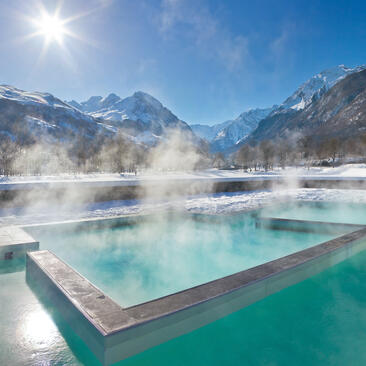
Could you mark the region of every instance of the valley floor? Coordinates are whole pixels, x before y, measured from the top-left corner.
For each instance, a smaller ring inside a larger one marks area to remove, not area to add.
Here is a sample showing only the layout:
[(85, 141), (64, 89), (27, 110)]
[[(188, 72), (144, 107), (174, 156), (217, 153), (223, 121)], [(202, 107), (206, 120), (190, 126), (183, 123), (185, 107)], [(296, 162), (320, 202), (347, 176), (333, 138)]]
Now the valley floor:
[(309, 169), (302, 167), (288, 167), (284, 169), (277, 168), (272, 171), (256, 171), (248, 172), (241, 170), (226, 170), (212, 169), (200, 171), (186, 172), (173, 171), (169, 172), (163, 171), (159, 172), (153, 171), (146, 171), (135, 173), (115, 174), (92, 173), (90, 174), (63, 174), (52, 176), (12, 176), (8, 177), (0, 176), (0, 185), (33, 183), (42, 182), (42, 183), (53, 182), (96, 182), (100, 183), (105, 182), (124, 182), (128, 183), (137, 182), (142, 182), (152, 180), (165, 180), (186, 179), (203, 180), (210, 179), (218, 181), (232, 179), (244, 179), (279, 176), (290, 177), (315, 177), (319, 178), (323, 177), (346, 178), (366, 178), (366, 164), (346, 164), (335, 168), (329, 167), (310, 167)]

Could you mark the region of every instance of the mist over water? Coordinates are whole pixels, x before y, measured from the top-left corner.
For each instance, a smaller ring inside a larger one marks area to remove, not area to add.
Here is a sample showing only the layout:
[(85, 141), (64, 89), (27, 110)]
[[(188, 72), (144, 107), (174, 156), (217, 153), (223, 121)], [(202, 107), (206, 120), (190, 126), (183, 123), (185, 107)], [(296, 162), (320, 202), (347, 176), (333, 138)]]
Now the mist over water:
[(82, 230), (70, 231), (56, 227), (28, 229), (41, 242), (41, 249), (49, 249), (73, 267), (108, 295), (123, 306), (129, 306), (189, 288), (258, 265), (330, 239), (333, 235), (286, 232), (255, 228), (255, 219), (248, 214), (218, 218), (212, 217), (171, 214), (149, 216), (135, 225), (104, 229), (89, 227)]
[(271, 207), (271, 206), (261, 210), (261, 215), (265, 217), (272, 217), (297, 220), (302, 220), (326, 222), (356, 224), (366, 225), (366, 203), (342, 202), (320, 202), (290, 201), (285, 203), (280, 203)]

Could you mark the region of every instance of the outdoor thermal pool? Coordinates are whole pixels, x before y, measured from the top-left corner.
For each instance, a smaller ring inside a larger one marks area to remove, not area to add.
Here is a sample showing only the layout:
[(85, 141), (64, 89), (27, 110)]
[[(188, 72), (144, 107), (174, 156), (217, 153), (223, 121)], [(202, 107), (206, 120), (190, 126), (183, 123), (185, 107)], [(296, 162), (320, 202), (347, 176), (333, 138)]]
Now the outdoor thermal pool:
[(284, 256), (334, 238), (336, 234), (324, 233), (308, 233), (256, 228), (256, 219), (250, 214), (216, 217), (208, 217), (203, 215), (169, 214), (155, 217), (147, 217), (133, 225), (127, 225), (101, 228), (88, 222), (80, 225), (54, 225), (25, 229), (40, 241), (40, 250), (48, 249), (70, 265), (123, 307), (129, 306), (148, 301), (241, 271)]
[[(233, 216), (217, 217), (169, 215), (168, 226), (165, 220), (148, 219), (133, 225), (106, 227), (102, 225), (49, 225), (27, 228), (40, 243), (40, 249), (49, 249), (74, 268), (123, 306), (129, 306), (222, 277), (315, 245), (340, 235), (331, 233), (272, 230), (256, 226), (256, 216), (242, 214)], [(330, 360), (332, 365), (363, 365), (366, 360), (363, 344), (366, 323), (364, 287), (366, 282), (365, 251), (310, 278), (203, 327), (122, 361), (118, 365), (160, 364), (165, 365), (226, 364), (269, 365), (321, 365)], [(45, 364), (99, 365), (98, 361), (81, 339), (77, 336), (51, 301), (41, 302), (25, 282), (24, 263), (9, 262), (0, 262), (0, 296), (1, 300), (0, 345), (0, 364), (28, 365)], [(331, 206), (320, 205), (316, 221), (324, 221), (325, 216), (337, 221)], [(285, 219), (286, 210), (283, 206), (277, 213)], [(366, 207), (358, 205), (358, 218)], [(310, 205), (301, 204), (307, 216)], [(289, 207), (289, 216), (293, 216), (293, 207)], [(304, 217), (299, 210), (297, 218)]]
[(296, 220), (303, 220), (327, 222), (340, 223), (357, 224), (366, 225), (366, 204), (348, 203), (312, 201), (293, 201), (276, 205), (270, 206), (261, 210), (261, 216), (273, 217)]

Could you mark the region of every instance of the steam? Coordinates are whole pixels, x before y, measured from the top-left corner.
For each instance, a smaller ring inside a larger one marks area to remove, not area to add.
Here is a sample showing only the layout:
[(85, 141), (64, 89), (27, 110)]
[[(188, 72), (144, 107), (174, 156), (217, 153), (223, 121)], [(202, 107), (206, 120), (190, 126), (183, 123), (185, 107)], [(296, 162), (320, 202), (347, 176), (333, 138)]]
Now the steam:
[(41, 240), (41, 249), (50, 249), (125, 307), (178, 291), (243, 270), (329, 239), (331, 235), (310, 234), (282, 232), (256, 228), (254, 220), (250, 214), (228, 217), (189, 216), (170, 213), (169, 217), (158, 215), (145, 217), (135, 225), (104, 229), (96, 224), (76, 227), (54, 227), (34, 228), (33, 235)]
[(154, 148), (152, 150), (149, 157), (149, 167), (154, 171), (161, 172), (174, 171), (178, 170), (183, 171), (189, 171), (198, 170), (202, 157), (197, 148), (192, 141), (189, 140), (187, 134), (179, 130), (172, 130), (161, 143)]
[(194, 195), (209, 190), (213, 183), (206, 181), (197, 181), (181, 179), (179, 177), (175, 178), (174, 175), (165, 175), (170, 172), (183, 173), (187, 173), (199, 170), (209, 166), (210, 160), (207, 151), (203, 150), (192, 137), (192, 136), (185, 131), (175, 130), (171, 130), (164, 139), (156, 146), (151, 151), (149, 155), (148, 164), (153, 173), (159, 175), (159, 181), (149, 180), (145, 180), (141, 182), (142, 188), (140, 199), (147, 201), (154, 199), (166, 199), (171, 200), (175, 208), (180, 207), (184, 204), (185, 195)]

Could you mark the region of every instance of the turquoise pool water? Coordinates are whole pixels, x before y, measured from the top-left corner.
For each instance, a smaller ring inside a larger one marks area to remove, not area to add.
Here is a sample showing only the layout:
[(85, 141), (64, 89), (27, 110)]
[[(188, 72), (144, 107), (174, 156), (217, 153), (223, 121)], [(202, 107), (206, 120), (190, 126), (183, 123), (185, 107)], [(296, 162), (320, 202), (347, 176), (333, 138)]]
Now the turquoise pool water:
[(366, 204), (348, 203), (324, 202), (309, 202), (301, 201), (295, 202), (295, 201), (269, 207), (262, 210), (260, 210), (262, 216), (271, 217), (290, 219), (305, 220), (331, 222), (339, 223), (362, 224), (366, 224)]
[(0, 365), (9, 366), (60, 365), (99, 365), (92, 353), (73, 332), (67, 323), (63, 321), (60, 315), (52, 309), (52, 305), (40, 302), (26, 283), (24, 261), (18, 261), (11, 264), (0, 260)]
[[(188, 334), (158, 346), (117, 364), (118, 366), (187, 365), (235, 366), (239, 365), (258, 366), (322, 366), (326, 365), (339, 366), (349, 365), (362, 366), (366, 363), (366, 251), (340, 264), (330, 268), (320, 274), (271, 296), (244, 309)], [(24, 270), (20, 267), (17, 272), (3, 273), (4, 269), (0, 265), (0, 365), (30, 366), (37, 365), (82, 365), (89, 366), (100, 365), (81, 340), (74, 334), (50, 304), (41, 305), (26, 284)]]
[(154, 217), (135, 225), (101, 229), (91, 227), (86, 230), (65, 230), (52, 226), (33, 233), (34, 237), (40, 241), (40, 249), (49, 249), (83, 275), (122, 306), (130, 306), (198, 285), (266, 262), (323, 242), (335, 237), (329, 234), (315, 234), (272, 230), (256, 228), (255, 221), (250, 214), (231, 217), (227, 216), (220, 219), (199, 220), (199, 217), (185, 216)]

